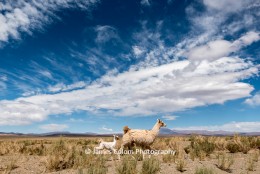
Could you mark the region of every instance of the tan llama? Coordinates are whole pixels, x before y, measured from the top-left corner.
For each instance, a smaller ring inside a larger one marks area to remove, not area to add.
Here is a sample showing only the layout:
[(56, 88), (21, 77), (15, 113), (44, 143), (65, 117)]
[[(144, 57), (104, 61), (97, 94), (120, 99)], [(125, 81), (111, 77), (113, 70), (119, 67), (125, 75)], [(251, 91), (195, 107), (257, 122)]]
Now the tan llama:
[(166, 124), (162, 121), (159, 119), (157, 119), (157, 121), (152, 130), (145, 130), (131, 129), (127, 127), (129, 126), (125, 126), (124, 129), (123, 128), (124, 134), (122, 140), (121, 149), (124, 149), (125, 147), (129, 147), (127, 148), (130, 149), (132, 148), (134, 144), (138, 145), (142, 147), (142, 149), (151, 149), (151, 147), (150, 147), (155, 140), (155, 139), (158, 134), (161, 127), (166, 127)]

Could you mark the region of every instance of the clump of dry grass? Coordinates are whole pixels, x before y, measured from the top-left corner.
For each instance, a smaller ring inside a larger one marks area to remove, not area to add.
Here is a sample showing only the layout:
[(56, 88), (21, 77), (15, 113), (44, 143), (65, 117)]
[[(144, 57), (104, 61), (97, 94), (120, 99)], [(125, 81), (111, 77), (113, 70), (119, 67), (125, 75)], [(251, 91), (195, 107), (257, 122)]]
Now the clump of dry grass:
[(156, 139), (152, 146), (153, 148), (154, 149), (159, 150), (163, 150), (168, 148), (168, 144), (167, 146), (169, 140), (167, 139), (160, 138)]
[(225, 154), (226, 153), (222, 153), (218, 154), (218, 161), (217, 166), (218, 168), (227, 172), (231, 172), (231, 166), (233, 165), (234, 161), (234, 160), (233, 156)]
[(246, 167), (247, 171), (255, 171), (257, 164), (259, 156), (259, 150), (255, 150), (254, 152), (253, 150), (253, 153), (249, 155), (248, 159), (247, 160), (247, 169)]
[(74, 149), (72, 154), (67, 146), (65, 146), (65, 142), (61, 139), (55, 143), (51, 148), (49, 154), (50, 154), (47, 159), (46, 167), (51, 171), (56, 171), (68, 168), (72, 168), (74, 163), (71, 159), (74, 154)]
[(182, 172), (186, 171), (185, 166), (186, 168), (186, 164), (184, 159), (182, 158), (178, 158), (176, 161), (176, 169), (181, 172)]
[(252, 137), (250, 143), (250, 147), (254, 149), (260, 149), (260, 137)]
[(135, 153), (131, 155), (138, 161), (142, 161), (144, 157), (142, 153)]
[(195, 174), (215, 174), (214, 170), (211, 168), (202, 167), (200, 168), (196, 168)]
[(226, 146), (226, 149), (230, 151), (232, 153), (243, 152), (241, 153), (247, 154), (250, 149), (255, 149), (260, 148), (260, 141), (259, 137), (250, 137), (235, 135), (232, 140), (229, 140)]
[(180, 145), (179, 143), (182, 141), (184, 141), (184, 138), (182, 137), (173, 137), (169, 138), (157, 138), (154, 143), (153, 142), (152, 148), (158, 150), (163, 150), (170, 149), (174, 150), (178, 149)]
[(48, 170), (53, 171), (57, 171), (70, 168), (77, 168), (91, 166), (94, 160), (94, 163), (97, 159), (98, 160), (94, 154), (86, 154), (82, 151), (77, 150), (75, 146), (70, 146), (66, 145), (64, 140), (62, 139), (61, 139), (56, 142), (50, 148), (49, 154), (47, 158), (46, 166)]
[(160, 163), (158, 159), (154, 158), (148, 158), (150, 159), (146, 159), (143, 161), (141, 174), (155, 174), (159, 172), (160, 170)]
[(246, 167), (247, 171), (254, 171), (256, 167), (256, 165), (252, 157), (249, 157), (247, 161), (247, 169)]
[(191, 140), (191, 145), (187, 147), (184, 149), (186, 153), (190, 153), (190, 156), (193, 161), (197, 156), (200, 160), (204, 160), (206, 156), (208, 156), (212, 153), (213, 153), (215, 149), (215, 145), (214, 143), (210, 141), (208, 137), (197, 136), (193, 136), (189, 139)]
[(39, 155), (37, 156), (45, 155), (46, 148), (45, 147), (42, 141), (39, 145), (38, 142), (39, 141), (33, 140), (23, 140), (21, 141), (7, 141), (0, 143), (0, 155), (13, 154), (17, 154), (34, 155)]
[(176, 159), (179, 155), (181, 151), (181, 148), (179, 143), (180, 141), (179, 142), (180, 137), (175, 137), (171, 138), (167, 138), (166, 141), (166, 142), (168, 149), (173, 150), (176, 152), (173, 154), (164, 154), (162, 157), (162, 159), (164, 163), (168, 163), (175, 162)]
[(11, 159), (7, 165), (5, 170), (4, 173), (9, 173), (13, 170), (19, 167), (17, 165), (16, 162), (17, 164), (17, 159), (15, 158), (11, 158)]
[(228, 149), (230, 153), (236, 153), (241, 151), (240, 146), (234, 142), (229, 142), (226, 147), (227, 151)]
[(12, 154), (20, 153), (21, 149), (26, 147), (22, 144), (16, 141), (5, 141), (1, 143), (0, 146), (0, 153), (1, 155)]
[(46, 147), (42, 144), (38, 145), (36, 145), (28, 147), (26, 147), (25, 152), (26, 154), (31, 155), (36, 155), (41, 156), (46, 154)]
[(209, 141), (213, 143), (215, 146), (215, 150), (222, 151), (224, 151), (226, 148), (227, 142), (226, 138), (222, 137), (209, 137)]
[(260, 153), (259, 155), (259, 150), (255, 150), (253, 154), (253, 160), (254, 162), (258, 162), (259, 157)]
[(121, 162), (116, 168), (116, 173), (119, 174), (137, 174), (137, 168), (136, 170), (137, 162), (132, 156), (124, 156), (121, 161)]
[(176, 158), (176, 156), (172, 154), (166, 154), (162, 156), (162, 159), (164, 163), (170, 163), (175, 162)]
[(105, 167), (106, 159), (103, 155), (99, 155), (99, 157), (98, 157), (88, 165), (86, 172), (88, 174), (106, 174), (108, 170), (106, 166)]

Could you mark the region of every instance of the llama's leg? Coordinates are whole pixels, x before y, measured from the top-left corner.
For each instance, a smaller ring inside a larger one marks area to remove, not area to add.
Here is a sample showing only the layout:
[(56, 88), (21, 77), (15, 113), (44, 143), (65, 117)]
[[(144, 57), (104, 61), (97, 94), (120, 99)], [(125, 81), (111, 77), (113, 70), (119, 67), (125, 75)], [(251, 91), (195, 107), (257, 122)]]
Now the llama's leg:
[(94, 149), (95, 153), (100, 150), (103, 150), (104, 149), (104, 145), (102, 144), (101, 143), (98, 147), (94, 147)]
[(114, 147), (111, 147), (110, 149), (112, 153), (112, 154), (116, 154), (117, 151), (116, 150)]
[(146, 146), (146, 150), (147, 149), (149, 150), (148, 154), (149, 152), (148, 158), (152, 157), (151, 156), (151, 148), (148, 144), (148, 146)]
[(119, 150), (120, 153), (122, 153), (124, 149), (124, 144), (121, 144), (121, 146)]
[(145, 158), (145, 146), (142, 144), (140, 144), (140, 147), (142, 151), (142, 157), (144, 161)]
[(132, 146), (133, 148), (133, 143), (129, 144), (128, 145), (128, 149), (131, 153), (131, 157), (135, 160), (137, 159), (133, 156), (133, 150)]
[(121, 159), (121, 155), (123, 155), (125, 145), (127, 144), (123, 143), (122, 143), (120, 148), (119, 151), (118, 155), (119, 159), (120, 161)]
[(150, 160), (151, 156), (151, 148), (152, 147), (148, 146), (149, 151), (149, 155), (148, 157)]
[[(116, 154), (119, 160), (120, 160), (120, 153), (117, 152), (115, 148), (111, 148), (112, 152), (112, 154)], [(112, 159), (113, 159), (113, 158), (112, 157)]]
[(110, 149), (113, 154), (115, 154), (115, 150), (112, 146)]
[[(151, 152), (151, 147), (147, 145), (142, 145), (141, 147), (144, 152), (146, 152), (147, 149), (148, 151), (148, 158), (152, 157), (151, 156), (150, 152), (151, 154), (150, 150)], [(143, 153), (143, 159), (145, 159), (145, 154), (147, 153)]]
[(132, 141), (130, 144), (130, 149), (131, 151), (133, 147), (136, 147), (136, 144)]
[(111, 153), (112, 161), (114, 161), (114, 159), (115, 149), (113, 147), (109, 147), (111, 148), (109, 149)]

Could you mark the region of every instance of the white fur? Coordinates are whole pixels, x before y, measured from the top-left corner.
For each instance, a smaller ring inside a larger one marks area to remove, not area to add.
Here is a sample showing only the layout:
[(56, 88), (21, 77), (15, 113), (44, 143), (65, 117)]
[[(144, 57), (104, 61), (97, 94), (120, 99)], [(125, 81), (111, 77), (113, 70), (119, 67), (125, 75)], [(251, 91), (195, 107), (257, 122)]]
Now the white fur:
[(115, 148), (117, 140), (118, 137), (114, 135), (113, 134), (114, 140), (113, 138), (113, 142), (109, 142), (101, 141), (98, 147), (94, 147), (94, 149), (95, 151), (100, 150), (107, 149), (113, 152), (115, 152)]

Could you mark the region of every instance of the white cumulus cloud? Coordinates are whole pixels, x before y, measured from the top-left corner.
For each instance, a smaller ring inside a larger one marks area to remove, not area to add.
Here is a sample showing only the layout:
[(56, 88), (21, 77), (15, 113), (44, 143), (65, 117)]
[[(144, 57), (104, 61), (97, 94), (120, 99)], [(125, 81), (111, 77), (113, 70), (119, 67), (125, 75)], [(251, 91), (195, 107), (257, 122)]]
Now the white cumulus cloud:
[(174, 62), (156, 67), (151, 67), (138, 70), (132, 70), (118, 74), (108, 74), (84, 88), (55, 94), (43, 94), (27, 97), (21, 97), (14, 100), (4, 100), (0, 101), (1, 125), (20, 124), (28, 124), (32, 122), (41, 121), (47, 118), (47, 116), (58, 114), (68, 114), (78, 110), (98, 113), (104, 110), (109, 112), (114, 115), (128, 116), (139, 115), (145, 115), (163, 113), (167, 113), (184, 110), (190, 108), (212, 104), (221, 104), (227, 101), (250, 96), (250, 92), (254, 89), (251, 85), (240, 81), (251, 76), (258, 73), (258, 69), (251, 62), (235, 57), (225, 57), (210, 62), (204, 61), (196, 65), (187, 60)]
[(199, 130), (216, 131), (222, 131), (239, 132), (259, 132), (260, 130), (260, 122), (231, 122), (229, 123), (228, 123), (221, 125), (204, 126), (200, 126), (186, 127), (181, 128), (177, 127), (173, 129), (175, 130)]
[(220, 40), (212, 41), (208, 43), (205, 45), (196, 47), (192, 49), (191, 50), (187, 55), (190, 60), (202, 60), (206, 59), (209, 60), (213, 60), (229, 55), (230, 53), (238, 51), (240, 49), (245, 46), (252, 44), (252, 43), (257, 41), (260, 40), (260, 36), (258, 32), (254, 32), (252, 31), (247, 33), (238, 39), (233, 42), (228, 41), (224, 40)]
[(138, 57), (139, 56), (140, 56), (146, 52), (147, 51), (143, 48), (139, 46), (133, 46), (132, 48), (134, 55)]
[(102, 126), (104, 127), (100, 128), (100, 130), (105, 131), (113, 132), (112, 131), (114, 130), (111, 128), (107, 128), (106, 126)]
[(41, 125), (40, 128), (48, 132), (58, 131), (62, 131), (68, 128), (68, 126), (64, 124), (44, 124), (46, 125)]
[(251, 106), (260, 106), (260, 93), (255, 94), (253, 97), (252, 97), (245, 100), (245, 103)]
[(174, 120), (175, 120), (179, 117), (178, 116), (166, 115), (161, 117), (166, 120), (171, 120), (169, 121)]

